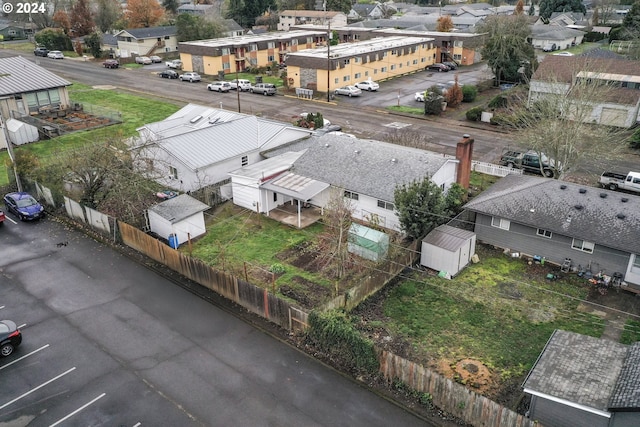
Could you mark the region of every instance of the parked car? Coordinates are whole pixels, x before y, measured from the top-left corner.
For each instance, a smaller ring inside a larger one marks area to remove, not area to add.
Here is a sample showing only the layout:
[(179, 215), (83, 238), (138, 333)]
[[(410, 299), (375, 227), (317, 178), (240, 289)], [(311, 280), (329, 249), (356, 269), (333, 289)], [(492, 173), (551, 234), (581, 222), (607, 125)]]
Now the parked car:
[(543, 46), (543, 51), (546, 52), (551, 52), (557, 50), (557, 45), (554, 43), (548, 43)]
[(546, 177), (553, 177), (555, 162), (547, 157), (544, 153), (540, 157), (537, 152), (532, 150), (524, 152), (520, 151), (508, 150), (503, 152), (500, 161), (501, 165), (511, 168), (522, 169), (528, 172), (544, 175)]
[(21, 221), (38, 219), (44, 216), (45, 212), (43, 206), (33, 197), (29, 193), (23, 192), (12, 192), (14, 193), (9, 193), (4, 196), (4, 202), (7, 210), (17, 216)]
[(64, 56), (62, 52), (57, 50), (53, 50), (55, 51), (50, 51), (47, 53), (47, 57), (49, 58), (56, 59), (64, 59)]
[(43, 47), (36, 47), (34, 50), (34, 55), (37, 56), (46, 57), (49, 52), (49, 50)]
[(225, 92), (229, 92), (231, 88), (231, 86), (229, 82), (223, 81), (216, 81), (207, 85), (207, 89), (210, 91)]
[(458, 64), (456, 62), (452, 61), (448, 61), (441, 63), (445, 65), (451, 70), (455, 70), (458, 68)]
[(266, 95), (275, 95), (277, 91), (277, 90), (274, 84), (268, 83), (259, 83), (251, 87), (250, 92), (255, 93)]
[(9, 320), (0, 320), (0, 356), (6, 357), (10, 355), (14, 352), (15, 348), (21, 344), (22, 340), (22, 336), (21, 332), (13, 321)]
[(183, 65), (182, 61), (178, 59), (176, 59), (169, 61), (165, 62), (165, 65), (170, 68), (173, 69), (179, 69), (181, 70)]
[(187, 81), (192, 83), (195, 82), (199, 82), (201, 81), (201, 77), (198, 73), (194, 72), (186, 72), (179, 76), (180, 81)]
[(613, 172), (604, 172), (601, 176), (599, 182), (602, 186), (611, 190), (616, 190), (621, 189), (640, 193), (640, 173), (631, 171), (626, 174), (624, 174)]
[(427, 70), (441, 72), (446, 72), (450, 71), (449, 67), (442, 63), (433, 63), (435, 64), (428, 65), (425, 69)]
[(2, 225), (6, 218), (4, 211), (0, 210), (0, 225)]
[(138, 56), (135, 58), (135, 62), (138, 64), (147, 65), (152, 64), (152, 60), (148, 57), (146, 56)]
[(355, 86), (345, 86), (339, 88), (335, 90), (335, 94), (340, 95), (348, 96), (351, 97), (356, 96), (360, 96), (362, 92), (361, 89), (360, 89)]
[(235, 79), (230, 82), (230, 88), (237, 91), (238, 87), (241, 91), (250, 91), (250, 90), (252, 86), (250, 81), (245, 79)]
[(164, 70), (160, 72), (157, 73), (159, 77), (163, 78), (174, 79), (178, 79), (179, 75), (176, 71), (168, 69), (169, 70)]
[(119, 62), (115, 59), (107, 59), (103, 62), (103, 66), (106, 68), (111, 68), (111, 69), (120, 67), (119, 66)]
[(372, 91), (376, 91), (380, 88), (378, 83), (374, 81), (369, 80), (367, 81), (360, 82), (355, 84), (355, 88), (356, 87), (362, 90)]
[(425, 99), (426, 91), (419, 91), (421, 92), (416, 92), (414, 96), (415, 101), (421, 102), (425, 102)]
[(162, 58), (156, 55), (153, 55), (148, 58), (153, 62), (151, 63), (160, 63), (162, 62)]

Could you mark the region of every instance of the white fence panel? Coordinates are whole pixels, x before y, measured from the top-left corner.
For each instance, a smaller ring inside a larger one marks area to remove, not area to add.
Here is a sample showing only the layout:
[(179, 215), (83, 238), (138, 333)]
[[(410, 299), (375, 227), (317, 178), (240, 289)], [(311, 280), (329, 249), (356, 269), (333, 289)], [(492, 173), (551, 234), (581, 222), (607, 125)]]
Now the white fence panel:
[(472, 170), (477, 172), (495, 176), (503, 177), (510, 174), (513, 174), (522, 175), (524, 170), (511, 168), (504, 166), (484, 162), (474, 161), (472, 163)]
[(98, 211), (91, 208), (84, 206), (88, 224), (92, 225), (93, 227), (98, 229), (110, 235), (111, 231), (108, 216)]
[(65, 208), (68, 216), (74, 218), (83, 222), (86, 222), (84, 211), (83, 207), (77, 202), (65, 196), (64, 198), (65, 202)]

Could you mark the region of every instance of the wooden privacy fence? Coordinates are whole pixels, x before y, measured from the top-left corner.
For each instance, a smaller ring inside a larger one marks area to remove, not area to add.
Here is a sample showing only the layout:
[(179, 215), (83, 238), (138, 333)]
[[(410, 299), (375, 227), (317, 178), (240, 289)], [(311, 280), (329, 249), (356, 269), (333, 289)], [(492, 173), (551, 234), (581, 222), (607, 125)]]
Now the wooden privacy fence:
[(308, 313), (298, 308), (292, 306), (286, 301), (281, 299), (264, 289), (212, 268), (200, 260), (187, 256), (172, 248), (155, 238), (134, 227), (122, 222), (118, 222), (121, 237), (124, 244), (144, 254), (195, 282), (215, 292), (287, 330), (297, 330), (304, 329), (307, 324)]
[(399, 380), (408, 387), (418, 392), (429, 393), (432, 397), (433, 404), (439, 408), (476, 427), (544, 427), (538, 423), (470, 390), (458, 383), (418, 364), (405, 359), (387, 351), (382, 351), (380, 358), (380, 371), (387, 381)]

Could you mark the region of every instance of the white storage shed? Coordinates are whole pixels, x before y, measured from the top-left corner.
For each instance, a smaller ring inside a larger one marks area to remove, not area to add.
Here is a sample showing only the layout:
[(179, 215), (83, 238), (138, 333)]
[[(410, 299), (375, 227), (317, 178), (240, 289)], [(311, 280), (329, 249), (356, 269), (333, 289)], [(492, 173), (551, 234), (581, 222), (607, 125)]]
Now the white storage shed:
[(429, 233), (422, 241), (420, 264), (426, 267), (440, 272), (444, 272), (452, 277), (459, 273), (470, 261), (475, 252), (476, 236), (473, 232), (446, 225), (440, 225)]
[(150, 230), (159, 236), (170, 241), (170, 244), (175, 242), (175, 247), (192, 239), (206, 233), (204, 213), (209, 207), (209, 206), (186, 194), (182, 194), (162, 202), (148, 209), (148, 215)]

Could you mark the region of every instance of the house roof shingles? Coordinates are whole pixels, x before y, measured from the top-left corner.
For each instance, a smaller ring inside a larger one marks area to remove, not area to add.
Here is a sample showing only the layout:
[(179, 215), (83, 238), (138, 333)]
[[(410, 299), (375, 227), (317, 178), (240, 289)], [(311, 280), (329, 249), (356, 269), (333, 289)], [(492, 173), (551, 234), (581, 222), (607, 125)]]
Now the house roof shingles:
[(49, 89), (71, 85), (71, 83), (26, 59), (20, 56), (14, 56), (16, 57), (0, 58), (0, 96), (5, 96)]
[(620, 374), (617, 382), (615, 386), (610, 400), (608, 409), (613, 412), (629, 409), (633, 409), (637, 410), (640, 406), (640, 341), (630, 345)]
[(137, 39), (142, 39), (176, 35), (177, 31), (176, 26), (160, 26), (156, 27), (138, 28), (133, 29), (129, 29), (123, 30), (117, 34), (126, 33)]
[[(466, 204), (465, 209), (510, 220), (518, 223), (595, 243), (607, 247), (633, 253), (640, 253), (640, 240), (638, 234), (640, 227), (640, 197), (613, 191), (595, 188), (552, 179), (518, 175), (508, 175)], [(587, 191), (581, 193), (581, 188)]]
[(157, 204), (149, 208), (149, 210), (154, 212), (164, 219), (174, 224), (195, 214), (209, 209), (209, 206), (186, 194), (182, 194)]

